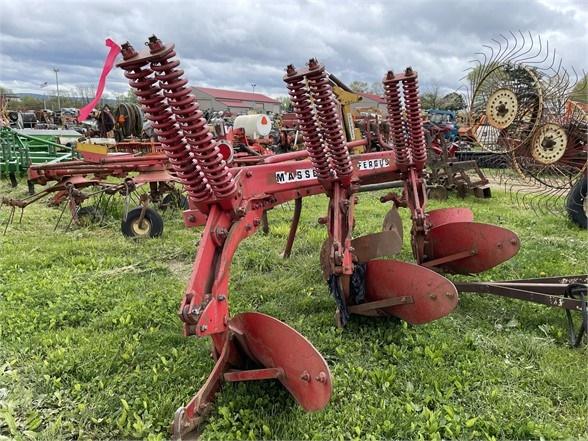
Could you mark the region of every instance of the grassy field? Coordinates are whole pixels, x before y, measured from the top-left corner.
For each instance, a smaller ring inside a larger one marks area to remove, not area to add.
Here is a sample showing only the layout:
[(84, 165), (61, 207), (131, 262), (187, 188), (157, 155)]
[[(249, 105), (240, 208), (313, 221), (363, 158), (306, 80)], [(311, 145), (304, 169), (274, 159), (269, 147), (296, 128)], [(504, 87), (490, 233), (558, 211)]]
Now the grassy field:
[[(344, 330), (334, 327), (334, 304), (320, 275), (317, 255), (326, 232), (315, 220), (325, 213), (325, 197), (305, 199), (300, 231), (290, 261), (280, 257), (288, 229), (291, 207), (278, 208), (269, 213), (271, 232), (266, 236), (258, 233), (241, 245), (234, 262), (230, 297), (232, 312), (255, 310), (275, 316), (302, 332), (326, 358), (334, 378), (333, 397), (324, 412), (305, 414), (279, 385), (271, 382), (225, 385), (203, 433), (205, 439), (469, 439), (588, 438), (588, 350), (568, 348), (563, 311), (507, 299), (464, 294), (456, 311), (448, 317), (417, 328), (389, 319), (354, 318)], [(53, 232), (58, 210), (39, 205), (26, 212), (22, 225), (12, 226), (0, 242), (0, 438), (50, 440), (73, 439), (168, 439), (168, 426), (176, 409), (192, 397), (213, 367), (208, 340), (182, 337), (176, 312), (191, 266), (199, 233), (184, 228), (178, 213), (167, 215), (164, 234), (160, 239), (135, 241), (122, 238), (116, 220), (103, 227)], [(484, 281), (587, 272), (588, 236), (561, 217), (539, 217), (512, 204), (507, 195), (496, 193), (492, 200), (452, 199), (444, 203), (432, 202), (429, 207), (470, 206), (478, 220), (512, 228), (521, 238), (522, 248), (517, 257), (480, 276)], [(387, 207), (378, 202), (378, 194), (361, 194), (357, 214), (356, 235), (378, 231)], [(412, 260), (407, 246), (398, 259)], [(24, 185), (11, 194), (23, 195)], [(2, 182), (1, 194), (10, 189)]]

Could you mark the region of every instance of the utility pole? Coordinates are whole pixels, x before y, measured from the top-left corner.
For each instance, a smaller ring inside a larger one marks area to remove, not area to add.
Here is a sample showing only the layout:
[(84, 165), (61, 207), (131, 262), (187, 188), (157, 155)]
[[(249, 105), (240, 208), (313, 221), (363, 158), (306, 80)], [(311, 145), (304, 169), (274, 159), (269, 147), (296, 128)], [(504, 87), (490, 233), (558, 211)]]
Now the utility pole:
[[(43, 109), (46, 109), (46, 92), (43, 90)], [(40, 88), (43, 89), (49, 84), (46, 82), (45, 82), (40, 85)]]
[(252, 89), (252, 93), (255, 93), (255, 89), (256, 85), (255, 83), (251, 83)]
[(56, 82), (57, 98), (57, 103), (58, 109), (56, 110), (60, 111), (61, 110), (60, 97), (59, 88), (58, 75), (59, 69), (57, 68), (52, 69), (54, 70), (56, 78)]

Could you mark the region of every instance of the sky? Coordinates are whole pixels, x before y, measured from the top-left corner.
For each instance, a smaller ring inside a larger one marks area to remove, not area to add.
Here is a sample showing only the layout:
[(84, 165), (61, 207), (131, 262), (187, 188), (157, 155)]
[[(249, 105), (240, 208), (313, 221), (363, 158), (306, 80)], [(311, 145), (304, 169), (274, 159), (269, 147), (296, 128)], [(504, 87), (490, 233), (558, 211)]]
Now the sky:
[[(173, 42), (191, 85), (251, 91), (254, 83), (255, 90), (274, 97), (288, 95), (282, 79), (286, 65), (303, 66), (314, 56), (344, 82), (364, 81), (370, 84), (381, 80), (387, 70), (399, 71), (410, 65), (418, 71), (422, 93), (437, 88), (446, 93), (460, 88), (460, 81), (476, 52), (502, 33), (521, 31), (539, 35), (558, 51), (566, 66), (572, 66), (581, 71), (588, 69), (588, 0), (402, 0), (328, 1), (294, 0), (256, 1), (232, 0), (136, 1), (128, 0), (70, 1), (0, 0), (0, 85), (16, 92), (43, 93), (39, 85), (48, 82), (45, 93), (55, 93), (55, 68), (59, 69), (60, 89), (96, 87), (107, 52), (104, 41), (108, 36), (120, 44), (128, 40), (139, 49), (151, 34), (155, 34), (165, 42)], [(105, 96), (110, 97), (126, 92), (129, 86), (120, 69), (114, 69), (108, 79)]]

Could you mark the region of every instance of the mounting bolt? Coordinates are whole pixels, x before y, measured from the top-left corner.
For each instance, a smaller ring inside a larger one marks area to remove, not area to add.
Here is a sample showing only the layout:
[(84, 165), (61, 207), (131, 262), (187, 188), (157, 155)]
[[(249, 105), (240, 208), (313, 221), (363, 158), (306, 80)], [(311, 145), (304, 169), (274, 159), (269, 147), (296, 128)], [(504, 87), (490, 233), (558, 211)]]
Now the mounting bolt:
[(454, 293), (452, 292), (447, 292), (445, 293), (446, 297), (451, 298), (455, 297), (454, 296)]
[(501, 249), (503, 246), (502, 242), (500, 242), (497, 244), (497, 248)]
[(286, 71), (287, 75), (290, 76), (296, 75), (297, 72), (293, 64), (291, 64), (287, 66)]
[(305, 370), (300, 377), (301, 380), (303, 381), (310, 382), (311, 380), (311, 376), (308, 371)]
[(318, 223), (322, 225), (323, 225), (327, 224), (328, 220), (328, 218), (326, 217), (319, 217), (318, 219)]
[(191, 222), (195, 222), (196, 220), (195, 216), (193, 215), (191, 215), (188, 217), (188, 221)]
[(227, 298), (223, 295), (218, 295), (217, 298), (218, 301), (223, 301)]
[(389, 70), (386, 75), (386, 80), (390, 80), (394, 79), (394, 75), (393, 71)]
[(138, 55), (138, 54), (132, 45), (127, 41), (121, 45), (121, 50), (124, 60), (126, 60), (134, 57)]
[(254, 174), (250, 171), (246, 171), (245, 175), (248, 179), (249, 178)]
[(516, 238), (512, 238), (510, 241), (511, 244), (513, 245), (517, 245), (518, 242)]
[(159, 38), (154, 35), (153, 34), (150, 38), (149, 36), (148, 42), (146, 42), (146, 44), (149, 48), (152, 54), (160, 51), (165, 48), (163, 44)]
[(261, 222), (260, 219), (256, 218), (253, 222), (254, 226), (256, 226), (256, 227), (260, 225)]
[(430, 299), (435, 300), (437, 299), (437, 295), (433, 293), (434, 294), (431, 294), (429, 295)]
[(250, 224), (246, 224), (246, 227), (245, 227), (247, 231), (249, 231), (254, 227)]
[(317, 377), (315, 377), (315, 379), (316, 381), (321, 383), (326, 384), (327, 380), (327, 375), (324, 373), (326, 372), (321, 371)]
[(412, 67), (407, 67), (405, 71), (406, 76), (407, 75), (411, 75), (413, 74), (413, 70)]
[(208, 329), (207, 325), (201, 325), (200, 327), (200, 331), (203, 332), (204, 332)]
[(317, 59), (315, 58), (311, 58), (310, 60), (309, 58), (308, 66), (310, 70), (316, 69), (319, 67), (319, 63)]

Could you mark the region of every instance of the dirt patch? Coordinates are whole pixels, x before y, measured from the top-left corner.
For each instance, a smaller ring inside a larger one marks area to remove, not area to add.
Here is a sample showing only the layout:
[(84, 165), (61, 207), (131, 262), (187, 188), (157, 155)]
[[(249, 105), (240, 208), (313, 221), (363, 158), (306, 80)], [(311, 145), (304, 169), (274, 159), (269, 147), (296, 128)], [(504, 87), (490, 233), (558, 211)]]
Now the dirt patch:
[(191, 273), (192, 269), (192, 262), (187, 262), (180, 260), (172, 260), (168, 262), (168, 267), (171, 272), (182, 281), (187, 282)]

